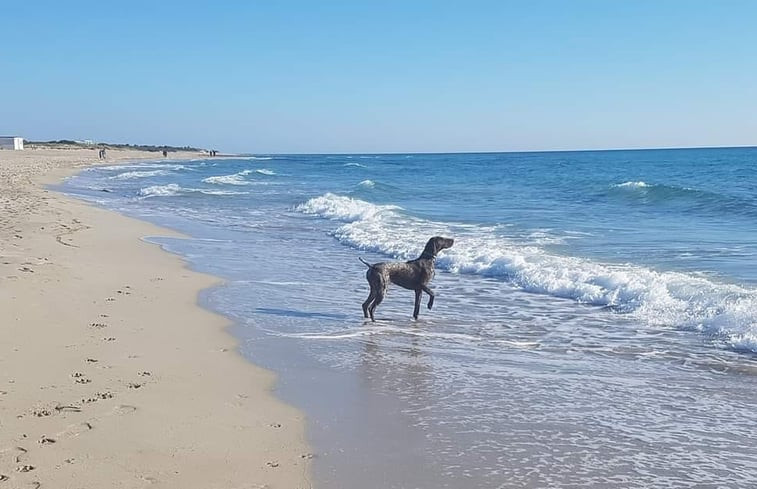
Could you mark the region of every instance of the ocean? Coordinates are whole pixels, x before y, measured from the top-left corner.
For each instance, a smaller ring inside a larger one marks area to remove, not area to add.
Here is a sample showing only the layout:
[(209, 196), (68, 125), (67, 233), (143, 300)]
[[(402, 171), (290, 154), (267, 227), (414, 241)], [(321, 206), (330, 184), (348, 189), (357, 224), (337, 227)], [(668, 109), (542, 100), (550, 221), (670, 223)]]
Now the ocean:
[[(317, 487), (372, 488), (505, 488), (754, 487), (757, 483), (757, 202), (757, 148), (455, 154), (267, 155), (143, 163), (90, 168), (67, 180), (61, 190), (111, 209), (181, 231), (189, 238), (146, 237), (187, 260), (192, 268), (224, 278), (224, 285), (203, 292), (200, 303), (231, 318), (245, 357), (278, 373), (277, 395), (306, 413)], [(413, 292), (393, 286), (377, 311), (375, 323), (363, 320), (361, 305), (369, 293), (361, 257), (370, 262), (416, 258), (430, 236), (454, 237), (455, 245), (438, 256), (432, 288), (437, 295), (433, 310), (421, 309), (419, 321), (412, 320)]]

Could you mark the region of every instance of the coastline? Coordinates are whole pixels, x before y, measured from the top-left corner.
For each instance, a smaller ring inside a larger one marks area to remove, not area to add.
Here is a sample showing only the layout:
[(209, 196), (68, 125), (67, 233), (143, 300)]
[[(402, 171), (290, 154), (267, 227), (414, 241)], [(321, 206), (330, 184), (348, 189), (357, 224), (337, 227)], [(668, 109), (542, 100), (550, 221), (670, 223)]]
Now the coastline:
[[(197, 293), (220, 282), (217, 278), (189, 270), (183, 260), (141, 239), (146, 236), (179, 236), (174, 232), (76, 200), (43, 188), (99, 161), (93, 151), (33, 150), (21, 152), (0, 152), (0, 245), (0, 309), (7, 312), (0, 326), (0, 479), (11, 487), (165, 487), (199, 488), (274, 487), (290, 488), (310, 487), (310, 466), (303, 414), (273, 397), (274, 374), (247, 362), (238, 352), (237, 342), (227, 331), (230, 321), (197, 305)], [(139, 159), (156, 159), (152, 153), (110, 150), (108, 164)], [(171, 154), (175, 159), (198, 155)]]

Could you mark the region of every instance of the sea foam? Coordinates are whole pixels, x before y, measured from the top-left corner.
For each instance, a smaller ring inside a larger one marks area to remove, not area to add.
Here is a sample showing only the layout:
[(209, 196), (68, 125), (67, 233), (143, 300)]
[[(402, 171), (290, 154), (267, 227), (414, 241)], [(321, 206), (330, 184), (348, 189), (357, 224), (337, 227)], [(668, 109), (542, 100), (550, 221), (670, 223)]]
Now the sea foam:
[(642, 181), (629, 181), (618, 184), (615, 184), (611, 186), (613, 187), (620, 188), (645, 188), (650, 187), (650, 185)]
[(151, 186), (140, 189), (139, 195), (143, 197), (166, 196), (172, 196), (176, 195), (180, 193), (182, 189), (178, 184), (172, 184), (174, 183), (166, 185), (159, 185)]
[(234, 174), (228, 175), (212, 176), (201, 180), (205, 183), (215, 184), (238, 185), (248, 185), (252, 182), (247, 181), (243, 176), (249, 175), (253, 170), (245, 170)]
[(243, 195), (248, 193), (228, 190), (202, 189), (196, 188), (185, 188), (174, 183), (164, 185), (159, 185), (151, 186), (140, 189), (138, 193), (139, 197), (147, 198), (148, 197), (168, 197), (180, 195), (191, 194), (218, 195)]
[(109, 179), (126, 180), (132, 179), (145, 178), (155, 176), (160, 176), (169, 174), (168, 170), (158, 169), (159, 170), (139, 171), (131, 171), (122, 173), (109, 177)]
[(757, 291), (679, 272), (657, 271), (640, 265), (602, 263), (583, 258), (552, 254), (537, 246), (521, 244), (488, 228), (441, 223), (420, 219), (406, 214), (397, 206), (374, 204), (358, 199), (327, 193), (296, 206), (297, 211), (338, 221), (338, 225), (331, 231), (336, 239), (348, 246), (380, 253), (399, 259), (416, 258), (429, 236), (440, 234), (456, 237), (455, 246), (441, 254), (437, 260), (438, 268), (454, 273), (473, 274), (501, 279), (530, 292), (571, 299), (581, 303), (605, 307), (613, 311), (631, 316), (651, 326), (670, 326), (701, 331), (722, 340), (734, 348), (757, 351)]

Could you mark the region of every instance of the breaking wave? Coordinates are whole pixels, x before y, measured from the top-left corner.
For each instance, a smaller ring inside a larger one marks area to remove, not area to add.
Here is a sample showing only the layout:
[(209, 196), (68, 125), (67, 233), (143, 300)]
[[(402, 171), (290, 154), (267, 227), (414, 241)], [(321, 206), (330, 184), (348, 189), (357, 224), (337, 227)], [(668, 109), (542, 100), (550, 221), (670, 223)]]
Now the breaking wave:
[(358, 249), (374, 251), (399, 259), (416, 258), (429, 236), (440, 234), (456, 237), (456, 244), (437, 259), (438, 268), (459, 274), (476, 274), (506, 281), (526, 291), (571, 299), (581, 303), (605, 307), (615, 312), (632, 316), (652, 326), (669, 326), (700, 331), (728, 344), (734, 349), (757, 351), (757, 290), (718, 282), (684, 273), (653, 270), (640, 265), (602, 263), (582, 258), (552, 254), (537, 246), (521, 244), (499, 234), (495, 229), (478, 226), (463, 226), (419, 219), (392, 205), (377, 205), (358, 199), (328, 193), (309, 200), (295, 207), (296, 211), (336, 221), (332, 234), (341, 243)]
[(182, 187), (177, 184), (171, 183), (173, 184), (151, 186), (140, 189), (137, 196), (144, 198), (153, 197), (167, 197), (192, 194), (217, 195), (243, 195), (248, 192), (242, 192), (226, 190), (205, 189), (187, 188)]
[(234, 174), (208, 177), (202, 180), (205, 183), (215, 184), (238, 185), (248, 185), (252, 182), (247, 181), (244, 177), (252, 172), (252, 170), (245, 170)]
[(151, 177), (165, 175), (169, 174), (169, 170), (159, 169), (158, 170), (138, 171), (131, 171), (123, 173), (109, 177), (109, 179), (125, 180)]

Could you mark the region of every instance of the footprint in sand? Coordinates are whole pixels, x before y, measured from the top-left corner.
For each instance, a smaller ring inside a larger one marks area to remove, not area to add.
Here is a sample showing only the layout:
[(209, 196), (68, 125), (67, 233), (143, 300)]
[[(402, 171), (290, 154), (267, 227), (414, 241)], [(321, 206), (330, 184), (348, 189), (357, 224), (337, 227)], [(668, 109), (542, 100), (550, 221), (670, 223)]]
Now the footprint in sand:
[(130, 414), (136, 411), (137, 407), (136, 406), (128, 405), (119, 405), (115, 407), (114, 406), (112, 413), (110, 414), (120, 416)]
[(114, 337), (105, 337), (104, 336), (103, 341), (112, 342), (110, 341), (114, 341), (117, 339)]
[(31, 409), (31, 414), (36, 417), (45, 417), (49, 416), (53, 413), (52, 412), (46, 408), (40, 407), (36, 408)]
[(55, 435), (56, 438), (74, 438), (93, 429), (94, 428), (92, 424), (88, 422), (82, 423), (77, 423), (70, 425), (63, 431)]
[(92, 322), (94, 323), (90, 323), (90, 326), (95, 328), (99, 328), (99, 329), (107, 327), (108, 325), (104, 323)]
[(91, 379), (89, 379), (83, 374), (79, 372), (74, 372), (70, 377), (74, 378), (76, 383), (79, 384), (84, 384), (91, 383)]
[(87, 404), (99, 401), (113, 398), (115, 395), (110, 392), (104, 391), (102, 392), (96, 392), (93, 397), (86, 398), (81, 400), (81, 404)]
[(18, 446), (13, 449), (17, 452), (15, 458), (14, 457), (15, 463), (21, 464), (24, 459), (25, 459), (28, 452), (25, 448)]
[(81, 408), (77, 406), (73, 405), (58, 405), (54, 408), (58, 413), (77, 412), (81, 412)]

